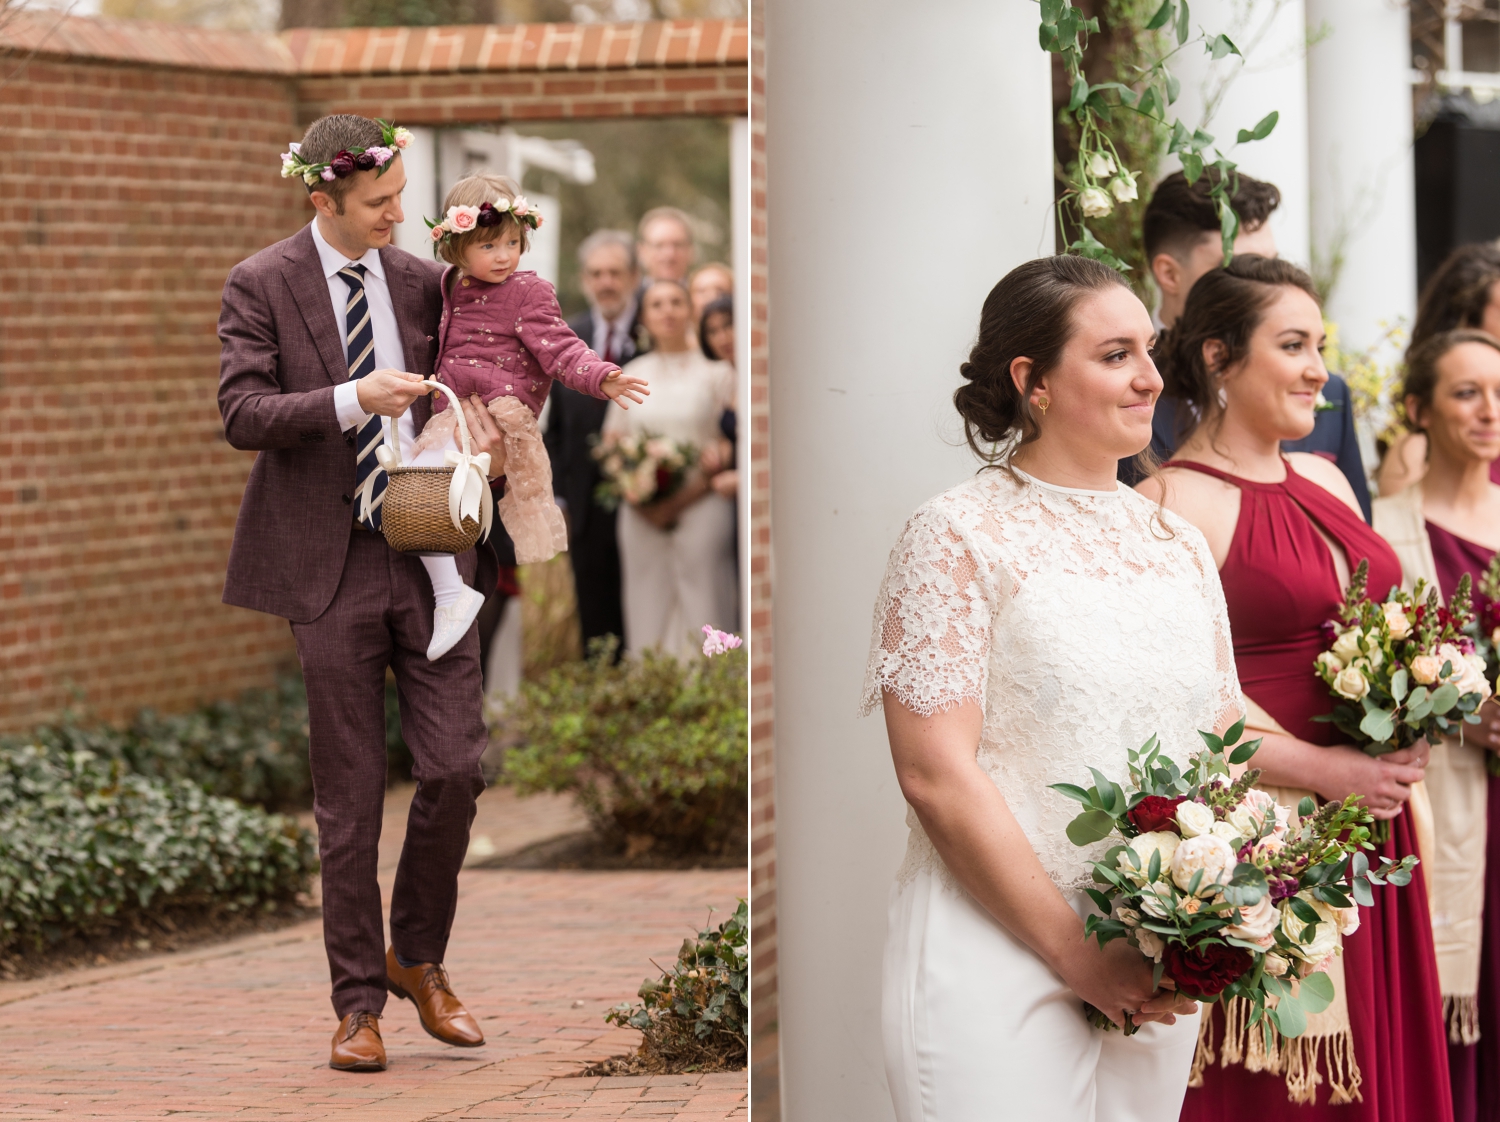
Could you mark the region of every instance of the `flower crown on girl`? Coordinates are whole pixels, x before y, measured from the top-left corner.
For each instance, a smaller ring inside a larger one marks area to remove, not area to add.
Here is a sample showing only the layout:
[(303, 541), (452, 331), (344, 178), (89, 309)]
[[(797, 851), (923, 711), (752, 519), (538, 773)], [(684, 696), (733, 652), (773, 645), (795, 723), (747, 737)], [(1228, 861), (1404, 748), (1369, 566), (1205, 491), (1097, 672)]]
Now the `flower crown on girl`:
[(390, 161), (398, 151), (407, 148), (412, 140), (412, 134), (405, 128), (383, 120), (376, 120), (382, 130), (381, 145), (364, 148), (352, 148), (340, 150), (326, 163), (307, 162), (300, 154), (300, 143), (290, 143), (287, 152), (282, 154), (282, 178), (300, 177), (308, 187), (315, 187), (320, 181), (328, 182), (351, 175), (358, 171), (375, 169), (378, 177), (384, 173)]
[(457, 205), (449, 207), (443, 219), (437, 222), (424, 218), (434, 242), (438, 243), (449, 237), (455, 237), (475, 229), (500, 225), (508, 212), (518, 223), (524, 224), (533, 230), (539, 229), (543, 220), (539, 212), (527, 202), (524, 196), (518, 196), (512, 201), (484, 202), (476, 206)]

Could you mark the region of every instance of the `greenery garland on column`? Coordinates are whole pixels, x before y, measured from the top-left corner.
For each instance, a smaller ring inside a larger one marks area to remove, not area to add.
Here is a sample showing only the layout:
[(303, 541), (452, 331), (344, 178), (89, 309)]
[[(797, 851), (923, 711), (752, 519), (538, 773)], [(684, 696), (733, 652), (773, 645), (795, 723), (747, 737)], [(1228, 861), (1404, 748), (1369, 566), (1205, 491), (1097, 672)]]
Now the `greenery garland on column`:
[[(1169, 71), (1168, 62), (1181, 51), (1198, 44), (1216, 61), (1242, 52), (1226, 34), (1213, 35), (1202, 29), (1193, 37), (1188, 0), (1164, 0), (1142, 30), (1168, 30), (1175, 39), (1175, 46), (1142, 65), (1131, 66), (1133, 82), (1113, 81), (1091, 84), (1082, 70), (1089, 34), (1099, 33), (1099, 20), (1088, 17), (1069, 0), (1041, 0), (1040, 47), (1061, 57), (1071, 92), (1064, 112), (1072, 118), (1078, 133), (1078, 156), (1057, 203), (1060, 228), (1066, 223), (1079, 231), (1067, 248), (1125, 272), (1131, 267), (1093, 234), (1087, 222), (1108, 216), (1117, 204), (1136, 199), (1138, 174), (1126, 167), (1108, 131), (1117, 112), (1130, 111), (1147, 118), (1167, 141), (1166, 152), (1177, 156), (1188, 181), (1193, 184), (1211, 168), (1218, 173), (1209, 177), (1209, 195), (1218, 210), (1225, 262), (1230, 258), (1240, 222), (1229, 201), (1238, 185), (1236, 164), (1214, 144), (1214, 135), (1189, 126), (1170, 112), (1180, 93), (1180, 81)], [(1252, 129), (1239, 129), (1235, 146), (1270, 136), (1280, 115), (1273, 110)]]

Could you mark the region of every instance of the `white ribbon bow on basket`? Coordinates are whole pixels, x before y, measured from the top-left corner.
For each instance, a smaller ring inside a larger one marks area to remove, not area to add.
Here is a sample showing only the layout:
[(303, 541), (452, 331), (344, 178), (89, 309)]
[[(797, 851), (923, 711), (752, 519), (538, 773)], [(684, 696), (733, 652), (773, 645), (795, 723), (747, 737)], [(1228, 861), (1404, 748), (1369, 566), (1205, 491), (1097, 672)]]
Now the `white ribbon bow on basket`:
[[(455, 529), (462, 532), (464, 519), (472, 519), (481, 526), (480, 541), (486, 541), (491, 531), (493, 505), (488, 475), (491, 464), (490, 453), (473, 454), (469, 429), (459, 398), (450, 388), (435, 380), (427, 379), (422, 384), (446, 394), (454, 412), (462, 450), (447, 449), (444, 461), (453, 468), (448, 495), (449, 516)], [(399, 448), (399, 432), (388, 417), (385, 421), (385, 438), (376, 450), (377, 462), (389, 473), (402, 467)], [(372, 475), (361, 490), (361, 518), (368, 518)]]

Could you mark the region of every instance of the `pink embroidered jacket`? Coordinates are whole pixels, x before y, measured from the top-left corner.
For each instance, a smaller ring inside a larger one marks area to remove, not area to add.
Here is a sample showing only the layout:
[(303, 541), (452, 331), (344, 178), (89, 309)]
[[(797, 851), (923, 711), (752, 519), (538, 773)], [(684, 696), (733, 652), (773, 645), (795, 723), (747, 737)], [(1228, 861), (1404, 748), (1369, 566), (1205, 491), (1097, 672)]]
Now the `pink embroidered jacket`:
[[(467, 277), (455, 278), (456, 267), (450, 266), (442, 278), (443, 310), (439, 326), (436, 371), (438, 378), (462, 398), (477, 393), (486, 405), (496, 398), (510, 396), (520, 399), (535, 415), (539, 414), (555, 379), (574, 390), (602, 399), (607, 398), (600, 388), (605, 379), (620, 369), (591, 350), (564, 322), (552, 285), (532, 271), (517, 271), (498, 285)], [(435, 394), (434, 409), (440, 412), (448, 403), (445, 396)]]

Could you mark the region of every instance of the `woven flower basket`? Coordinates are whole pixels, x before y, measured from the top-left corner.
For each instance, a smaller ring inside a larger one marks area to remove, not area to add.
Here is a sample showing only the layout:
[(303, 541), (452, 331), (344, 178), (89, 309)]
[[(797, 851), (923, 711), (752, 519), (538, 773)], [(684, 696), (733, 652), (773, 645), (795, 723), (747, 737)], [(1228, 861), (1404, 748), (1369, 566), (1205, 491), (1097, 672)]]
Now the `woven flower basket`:
[[(446, 393), (455, 412), (456, 427), (461, 439), (462, 453), (449, 452), (450, 465), (442, 467), (405, 467), (400, 464), (399, 439), (394, 438), (389, 424), (381, 461), (390, 479), (382, 504), (382, 529), (389, 545), (397, 551), (421, 554), (457, 554), (472, 548), (490, 529), (491, 499), (486, 475), (489, 463), (489, 455), (473, 456), (469, 430), (461, 405), (453, 391), (435, 380), (423, 383)], [(471, 494), (478, 493), (480, 502), (468, 504), (473, 509), (461, 510), (466, 487)]]

